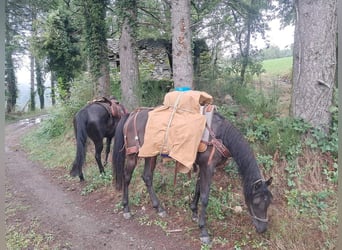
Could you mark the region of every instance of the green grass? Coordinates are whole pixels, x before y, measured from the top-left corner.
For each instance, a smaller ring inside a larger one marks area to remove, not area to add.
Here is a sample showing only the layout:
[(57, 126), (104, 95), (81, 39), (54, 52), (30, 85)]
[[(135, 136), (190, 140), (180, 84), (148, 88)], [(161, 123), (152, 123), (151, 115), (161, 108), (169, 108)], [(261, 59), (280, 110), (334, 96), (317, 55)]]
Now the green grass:
[(281, 58), (271, 59), (263, 61), (263, 67), (266, 71), (266, 74), (272, 76), (277, 76), (287, 74), (291, 72), (292, 64), (292, 57), (283, 57), (285, 58)]

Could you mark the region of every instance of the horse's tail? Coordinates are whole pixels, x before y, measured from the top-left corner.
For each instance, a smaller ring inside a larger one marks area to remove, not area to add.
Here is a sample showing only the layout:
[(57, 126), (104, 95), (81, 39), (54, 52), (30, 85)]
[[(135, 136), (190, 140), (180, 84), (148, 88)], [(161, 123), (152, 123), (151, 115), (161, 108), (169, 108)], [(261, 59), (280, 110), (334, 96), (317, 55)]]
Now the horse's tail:
[(124, 114), (126, 115), (122, 116), (116, 128), (114, 139), (114, 143), (112, 155), (112, 165), (113, 177), (115, 173), (116, 187), (117, 190), (121, 190), (123, 185), (124, 173), (124, 168), (126, 152), (125, 146), (124, 133), (123, 129), (126, 121), (128, 120), (129, 114)]
[(86, 127), (87, 123), (85, 119), (84, 120), (84, 115), (80, 113), (79, 113), (75, 115), (73, 120), (74, 130), (76, 141), (76, 146), (77, 144), (76, 151), (76, 156), (74, 161), (72, 165), (72, 168), (70, 172), (70, 175), (74, 177), (79, 176), (82, 172), (82, 167), (84, 163), (86, 151), (86, 144), (87, 136)]

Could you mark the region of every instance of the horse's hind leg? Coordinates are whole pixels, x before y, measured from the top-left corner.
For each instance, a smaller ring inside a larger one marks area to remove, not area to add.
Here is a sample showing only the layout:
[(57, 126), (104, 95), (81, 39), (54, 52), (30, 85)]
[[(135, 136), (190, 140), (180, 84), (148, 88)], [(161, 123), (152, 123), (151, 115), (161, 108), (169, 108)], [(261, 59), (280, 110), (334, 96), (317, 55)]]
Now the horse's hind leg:
[(127, 156), (126, 166), (124, 170), (124, 180), (123, 197), (122, 204), (123, 206), (124, 218), (129, 219), (131, 216), (129, 204), (129, 185), (131, 181), (132, 176), (137, 163), (137, 159), (136, 154), (132, 154)]
[(143, 176), (142, 177), (144, 181), (150, 196), (152, 203), (153, 206), (157, 211), (160, 216), (165, 217), (166, 215), (166, 213), (164, 209), (160, 204), (160, 202), (154, 190), (153, 185), (153, 174), (156, 164), (156, 158), (158, 157), (153, 157), (151, 158), (145, 158), (145, 163)]
[(95, 157), (100, 173), (104, 173), (104, 168), (102, 164), (101, 158), (101, 154), (103, 149), (103, 141), (101, 140), (96, 140), (94, 141), (95, 147)]
[(108, 156), (110, 152), (110, 145), (112, 140), (111, 136), (109, 139), (109, 136), (106, 140), (106, 152), (104, 165), (106, 166), (108, 162)]

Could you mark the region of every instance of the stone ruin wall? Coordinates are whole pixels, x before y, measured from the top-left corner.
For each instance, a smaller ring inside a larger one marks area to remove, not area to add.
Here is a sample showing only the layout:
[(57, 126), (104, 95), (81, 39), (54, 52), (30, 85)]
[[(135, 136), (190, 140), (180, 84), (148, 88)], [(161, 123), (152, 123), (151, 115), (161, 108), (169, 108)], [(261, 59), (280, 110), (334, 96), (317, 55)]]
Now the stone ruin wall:
[[(139, 41), (138, 46), (139, 50), (138, 55), (139, 64), (140, 68), (149, 73), (149, 78), (156, 80), (171, 80), (171, 68), (169, 64), (168, 54), (164, 44), (158, 40), (148, 39), (149, 40)], [(120, 63), (119, 58), (119, 40), (108, 39), (107, 42), (109, 50), (109, 59), (111, 68), (118, 68)]]

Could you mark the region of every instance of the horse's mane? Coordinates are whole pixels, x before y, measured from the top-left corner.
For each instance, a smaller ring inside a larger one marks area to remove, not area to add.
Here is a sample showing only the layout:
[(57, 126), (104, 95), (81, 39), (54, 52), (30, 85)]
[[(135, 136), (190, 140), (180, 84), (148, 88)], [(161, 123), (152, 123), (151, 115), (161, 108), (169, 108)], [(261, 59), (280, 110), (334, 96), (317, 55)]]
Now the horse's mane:
[(239, 130), (220, 114), (216, 113), (221, 121), (222, 123), (220, 127), (223, 130), (220, 137), (223, 143), (229, 150), (238, 167), (238, 170), (243, 182), (245, 196), (247, 200), (251, 193), (252, 185), (255, 181), (262, 178), (255, 156), (252, 149), (243, 135)]

